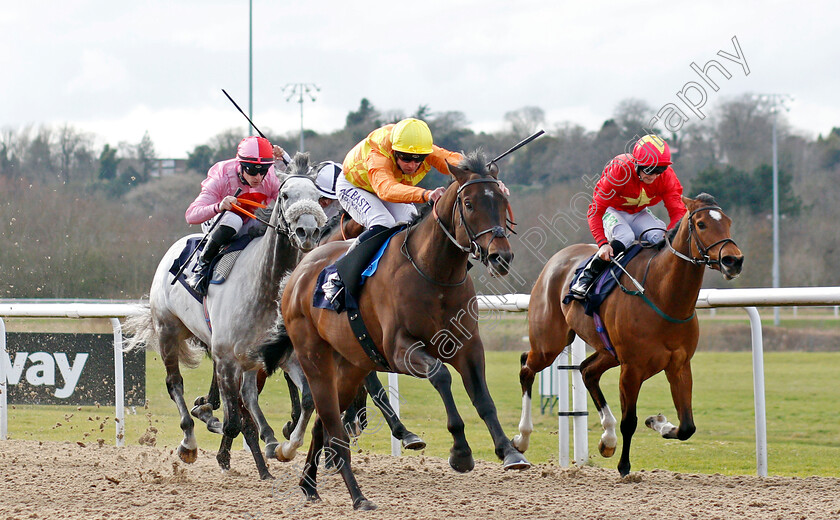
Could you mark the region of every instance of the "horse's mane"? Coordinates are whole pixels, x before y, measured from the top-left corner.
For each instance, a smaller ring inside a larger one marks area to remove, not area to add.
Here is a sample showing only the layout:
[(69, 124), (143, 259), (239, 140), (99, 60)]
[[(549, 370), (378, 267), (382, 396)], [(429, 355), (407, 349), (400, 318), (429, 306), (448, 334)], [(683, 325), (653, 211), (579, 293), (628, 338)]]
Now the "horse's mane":
[(309, 152), (296, 152), (289, 167), (288, 174), (293, 175), (299, 175), (310, 176), (311, 167), (310, 162), (310, 156)]
[(714, 197), (707, 193), (704, 192), (699, 194), (694, 199), (698, 201), (705, 203), (704, 204), (717, 206), (718, 204)]
[(463, 157), (457, 166), (462, 169), (477, 173), (484, 175), (488, 174), (487, 162), (488, 163), (486, 154), (482, 148), (478, 148), (473, 151), (468, 153), (462, 153)]

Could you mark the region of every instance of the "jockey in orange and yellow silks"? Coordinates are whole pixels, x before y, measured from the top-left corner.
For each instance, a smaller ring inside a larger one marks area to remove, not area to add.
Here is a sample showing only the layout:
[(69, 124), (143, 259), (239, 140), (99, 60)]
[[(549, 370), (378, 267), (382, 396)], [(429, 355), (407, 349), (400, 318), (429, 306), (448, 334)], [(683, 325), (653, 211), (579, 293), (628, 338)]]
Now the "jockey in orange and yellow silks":
[(445, 189), (428, 190), (416, 186), (433, 167), (443, 173), (448, 173), (447, 161), (456, 164), (462, 160), (461, 154), (443, 149), (433, 144), (431, 132), (425, 122), (412, 117), (374, 130), (348, 153), (343, 164), (344, 175), (339, 177), (336, 183), (336, 190), (340, 204), (354, 219), (369, 230), (360, 237), (360, 241), (384, 228), (393, 227), (396, 223), (409, 221), (415, 214), (413, 203), (422, 203), (437, 199)]

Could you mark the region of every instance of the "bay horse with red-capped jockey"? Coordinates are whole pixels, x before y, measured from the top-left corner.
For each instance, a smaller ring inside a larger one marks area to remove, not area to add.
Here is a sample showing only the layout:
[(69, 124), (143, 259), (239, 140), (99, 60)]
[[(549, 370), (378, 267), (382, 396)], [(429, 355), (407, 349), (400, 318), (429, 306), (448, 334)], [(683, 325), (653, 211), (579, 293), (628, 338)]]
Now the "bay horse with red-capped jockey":
[[(366, 281), (358, 302), (361, 316), (378, 352), (393, 372), (428, 378), (443, 400), (447, 416), (447, 427), (454, 439), (448, 463), (458, 472), (472, 471), (475, 462), (464, 432), (464, 423), (456, 407), (451, 391), (451, 376), (443, 361), (458, 370), (473, 404), (490, 431), (497, 455), (508, 469), (524, 469), (531, 465), (504, 434), (486, 384), (484, 352), (478, 329), (475, 290), (467, 271), (468, 259), (473, 252), (495, 276), (507, 275), (513, 256), (505, 229), (509, 205), (497, 179), (498, 167), (474, 151), (457, 166), (448, 165), (455, 179), (427, 216), (394, 235), (380, 259), (376, 274)], [(333, 242), (315, 249), (302, 260), (290, 277), (280, 303), (286, 329), (311, 387), (318, 416), (313, 428), (313, 436), (300, 486), (309, 500), (319, 500), (316, 478), (318, 462), (324, 448), (346, 483), (355, 509), (372, 509), (376, 507), (364, 497), (351, 470), (347, 433), (342, 426), (340, 412), (349, 406), (365, 376), (383, 366), (371, 360), (352, 331), (346, 315), (313, 306), (313, 295), (320, 272), (347, 251), (349, 242)]]
[(604, 432), (599, 443), (599, 451), (605, 458), (613, 455), (617, 446), (616, 421), (599, 386), (602, 374), (611, 367), (620, 366), (619, 386), (622, 412), (620, 427), (623, 443), (618, 469), (623, 477), (630, 472), (630, 444), (637, 425), (636, 405), (642, 382), (660, 372), (665, 371), (679, 420), (679, 427), (672, 425), (662, 415), (649, 417), (645, 423), (666, 438), (688, 439), (696, 430), (692, 410), (692, 378), (690, 362), (698, 343), (699, 324), (694, 310), (706, 267), (720, 271), (726, 280), (739, 276), (744, 256), (730, 236), (731, 220), (708, 194), (702, 194), (694, 199), (682, 197), (687, 210), (671, 239), (667, 238), (661, 248), (649, 248), (640, 252), (626, 267), (627, 272), (644, 287), (643, 291), (636, 289), (626, 273), (620, 277), (621, 291), (617, 288), (604, 300), (599, 309), (612, 349), (603, 340), (592, 317), (585, 314), (583, 306), (576, 302), (562, 303), (578, 266), (596, 251), (596, 245), (578, 244), (562, 249), (547, 262), (531, 292), (529, 307), (529, 331), (530, 351), (522, 356), (520, 375), (523, 407), (518, 434), (512, 442), (523, 453), (527, 448), (533, 427), (530, 414), (532, 385), (536, 374), (550, 365), (577, 335), (596, 350), (582, 362), (580, 368), (584, 383), (598, 411)]

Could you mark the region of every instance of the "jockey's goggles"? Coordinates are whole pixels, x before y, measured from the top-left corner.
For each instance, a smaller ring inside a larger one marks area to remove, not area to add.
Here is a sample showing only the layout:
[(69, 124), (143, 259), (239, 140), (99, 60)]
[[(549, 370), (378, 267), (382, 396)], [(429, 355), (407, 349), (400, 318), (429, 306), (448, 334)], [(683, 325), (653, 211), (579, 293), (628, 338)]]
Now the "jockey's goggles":
[(259, 164), (242, 162), (241, 164), (242, 172), (251, 176), (265, 176), (268, 172), (271, 166), (270, 164)]
[(422, 163), (426, 158), (429, 154), (415, 154), (398, 151), (394, 151), (394, 155), (396, 159), (408, 163), (414, 162), (418, 163)]
[(665, 172), (669, 166), (665, 165), (655, 166), (648, 166), (638, 165), (638, 173), (648, 175), (657, 176)]

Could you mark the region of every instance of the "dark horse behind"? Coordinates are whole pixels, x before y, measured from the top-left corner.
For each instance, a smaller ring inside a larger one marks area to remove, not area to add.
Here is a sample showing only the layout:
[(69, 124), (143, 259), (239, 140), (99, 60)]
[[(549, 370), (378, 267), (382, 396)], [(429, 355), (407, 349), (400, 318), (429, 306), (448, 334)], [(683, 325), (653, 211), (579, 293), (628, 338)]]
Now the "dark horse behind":
[[(489, 429), (497, 455), (508, 469), (521, 469), (531, 466), (504, 434), (486, 384), (484, 350), (478, 331), (475, 290), (466, 270), (472, 252), (496, 275), (506, 275), (513, 257), (505, 230), (509, 204), (497, 181), (498, 170), (493, 163), (488, 170), (484, 156), (474, 152), (459, 165), (448, 168), (457, 181), (452, 183), (428, 216), (394, 236), (380, 260), (376, 275), (367, 280), (358, 303), (372, 341), (394, 372), (428, 378), (444, 402), (448, 428), (454, 439), (449, 461), (452, 468), (463, 473), (475, 467), (472, 453), (464, 433), (464, 424), (451, 394), (451, 375), (443, 361), (455, 368), (460, 374), (469, 397)], [(341, 425), (340, 413), (349, 406), (363, 380), (372, 370), (383, 369), (367, 356), (352, 331), (346, 315), (312, 306), (313, 293), (319, 273), (348, 249), (348, 242), (333, 242), (320, 247), (305, 257), (293, 272), (283, 293), (281, 307), (287, 330), (311, 387), (318, 416), (300, 487), (311, 501), (319, 498), (316, 479), (319, 457), (331, 459), (346, 483), (355, 509), (372, 509), (376, 506), (364, 498), (350, 467), (347, 431)]]
[(630, 472), (630, 443), (637, 426), (636, 404), (642, 383), (659, 372), (665, 371), (679, 420), (679, 427), (672, 425), (662, 416), (649, 417), (645, 423), (666, 438), (688, 439), (695, 431), (692, 409), (692, 376), (690, 362), (698, 343), (699, 326), (694, 309), (706, 267), (719, 271), (729, 281), (741, 273), (743, 255), (730, 236), (731, 220), (708, 194), (701, 194), (695, 199), (683, 197), (687, 210), (673, 237), (661, 247), (643, 250), (628, 264), (627, 271), (645, 287), (642, 295), (625, 273), (621, 277), (622, 289), (617, 288), (604, 301), (599, 311), (614, 349), (610, 350), (597, 331), (593, 318), (586, 315), (580, 302), (562, 303), (577, 267), (597, 250), (596, 245), (578, 244), (562, 249), (547, 262), (532, 291), (529, 306), (529, 331), (530, 351), (522, 357), (520, 379), (523, 395), (523, 409), (518, 434), (513, 440), (514, 446), (525, 452), (533, 427), (530, 415), (530, 399), (535, 374), (549, 366), (577, 334), (596, 351), (581, 363), (580, 369), (585, 385), (597, 408), (604, 431), (598, 449), (605, 458), (613, 455), (617, 446), (616, 420), (607, 404), (599, 385), (602, 374), (612, 367), (621, 366), (619, 382), (622, 414), (620, 427), (623, 443), (618, 469), (623, 477)]

